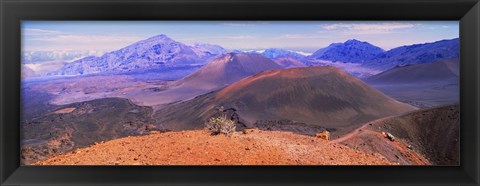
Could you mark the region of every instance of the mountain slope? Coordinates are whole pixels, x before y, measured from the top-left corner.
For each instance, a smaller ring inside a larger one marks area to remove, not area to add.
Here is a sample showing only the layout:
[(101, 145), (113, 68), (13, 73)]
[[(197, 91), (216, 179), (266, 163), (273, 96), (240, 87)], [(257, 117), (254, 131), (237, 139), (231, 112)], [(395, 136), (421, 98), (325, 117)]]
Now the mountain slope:
[(60, 70), (49, 73), (49, 75), (79, 75), (110, 72), (110, 73), (115, 73), (126, 72), (144, 69), (160, 68), (164, 65), (169, 66), (187, 66), (197, 64), (203, 64), (213, 57), (217, 57), (219, 51), (218, 46), (214, 49), (218, 52), (208, 52), (208, 48), (212, 46), (201, 45), (197, 45), (197, 47), (192, 47), (173, 40), (165, 35), (158, 35), (132, 44), (119, 50), (106, 53), (99, 57), (92, 56), (80, 59), (66, 65)]
[(219, 56), (227, 53), (227, 50), (226, 50), (222, 47), (218, 45), (215, 45), (203, 43), (204, 44), (197, 43), (192, 47), (194, 51), (197, 55), (203, 59), (207, 59), (207, 61), (210, 61)]
[(371, 44), (367, 42), (363, 42), (353, 39), (347, 41), (343, 43), (334, 43), (325, 48), (318, 50), (307, 58), (314, 60), (324, 60), (336, 62), (353, 63), (364, 63), (374, 58), (378, 55), (384, 52), (384, 50)]
[(286, 57), (280, 57), (273, 60), (276, 63), (284, 68), (289, 68), (302, 67), (306, 67), (306, 65), (300, 61), (292, 57), (284, 56)]
[(454, 80), (458, 81), (459, 77), (459, 63), (456, 61), (440, 61), (438, 62), (419, 64), (409, 65), (398, 67), (391, 69), (370, 77), (366, 79), (366, 82), (373, 84), (406, 84), (429, 83), (447, 81)]
[(212, 89), (221, 87), (234, 82), (243, 78), (257, 73), (262, 71), (269, 70), (278, 69), (283, 68), (274, 62), (263, 56), (259, 54), (229, 53), (210, 62), (206, 65), (201, 68), (188, 76), (176, 82), (177, 85), (188, 86), (201, 87), (205, 89)]
[(88, 146), (98, 142), (134, 135), (139, 135), (147, 133), (151, 130), (157, 130), (153, 124), (154, 122), (150, 116), (153, 110), (149, 107), (144, 107), (133, 104), (128, 99), (112, 98), (105, 98), (84, 102), (76, 103), (60, 106), (45, 106), (44, 110), (56, 109), (54, 111), (36, 116), (27, 121), (22, 122), (22, 141), (21, 158), (22, 164), (30, 164), (38, 160), (50, 157), (50, 156), (70, 151), (74, 149)]
[(398, 100), (424, 108), (459, 103), (460, 96), (459, 75), (459, 61), (440, 61), (431, 63), (409, 65), (401, 67), (397, 67), (365, 79), (365, 82), (376, 88), (386, 94)]
[(374, 62), (370, 63), (368, 66), (373, 68), (386, 70), (398, 66), (402, 66), (410, 64), (418, 64), (429, 63), (437, 61), (446, 60), (459, 60), (459, 39), (457, 38), (455, 39), (445, 40), (429, 43), (404, 46), (392, 49), (384, 53), (377, 56)]
[(166, 104), (183, 100), (187, 100), (199, 95), (218, 89), (246, 77), (262, 71), (283, 68), (274, 62), (259, 54), (240, 54), (228, 53), (210, 62), (188, 76), (174, 82), (172, 82), (168, 89), (157, 92), (140, 92), (126, 96), (138, 103), (138, 104), (151, 106), (155, 105)]
[(261, 53), (263, 55), (268, 58), (273, 60), (275, 59), (287, 57), (293, 58), (299, 60), (303, 59), (306, 57), (302, 55), (288, 50), (276, 48), (269, 48), (271, 49), (267, 49)]
[[(168, 129), (178, 130), (183, 129), (202, 128), (205, 121), (215, 114), (215, 108), (222, 105), (228, 110), (234, 111), (233, 115), (245, 127), (252, 127), (258, 124), (264, 125), (269, 122), (278, 123), (283, 120), (290, 121), (287, 125), (298, 123), (298, 127), (305, 126), (305, 130), (295, 132), (307, 134), (330, 127), (332, 132), (341, 133), (351, 129), (361, 123), (382, 117), (402, 113), (414, 109), (414, 107), (400, 103), (386, 96), (347, 73), (335, 67), (307, 67), (303, 68), (295, 68), (262, 72), (243, 79), (215, 92), (196, 97), (195, 99), (175, 104), (158, 111), (154, 117)], [(282, 126), (273, 126), (269, 128), (282, 128)], [(293, 131), (296, 126), (291, 126)]]
[(22, 79), (26, 79), (31, 77), (37, 75), (36, 72), (27, 66), (22, 64), (21, 69), (21, 77)]
[[(443, 165), (459, 165), (460, 161), (460, 144), (459, 140), (460, 128), (460, 106), (458, 104), (429, 109), (421, 110), (399, 116), (386, 118), (370, 122), (355, 134), (347, 138), (337, 142), (362, 151), (366, 153), (378, 153), (384, 156), (391, 162), (398, 162), (402, 165), (411, 165), (420, 160), (420, 162), (427, 162), (424, 164)], [(396, 137), (395, 141), (391, 141), (387, 139), (380, 133), (387, 132)], [(417, 152), (422, 154), (427, 160), (418, 159), (409, 155)]]

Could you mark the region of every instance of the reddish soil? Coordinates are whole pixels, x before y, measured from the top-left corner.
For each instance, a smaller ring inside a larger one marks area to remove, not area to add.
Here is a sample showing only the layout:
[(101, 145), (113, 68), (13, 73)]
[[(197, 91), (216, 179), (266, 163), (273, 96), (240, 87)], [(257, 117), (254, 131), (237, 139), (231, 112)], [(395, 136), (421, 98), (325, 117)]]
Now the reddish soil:
[(386, 157), (389, 161), (397, 163), (401, 165), (431, 165), (431, 163), (420, 153), (414, 150), (408, 148), (408, 144), (403, 140), (398, 138), (394, 141), (391, 141), (384, 136), (381, 132), (370, 130), (367, 128), (362, 127), (362, 129), (359, 129), (351, 133), (346, 136), (332, 141), (333, 143), (337, 143), (346, 145), (356, 150), (359, 150), (366, 153), (378, 153)]
[[(459, 137), (459, 105), (451, 105), (440, 107), (415, 111), (399, 116), (395, 116), (384, 118), (370, 122), (351, 133), (340, 138), (331, 141), (331, 143), (337, 143), (344, 144), (354, 149), (362, 151), (366, 153), (378, 153), (382, 155), (392, 162), (398, 163), (402, 165), (459, 165), (459, 152), (460, 148)], [(395, 140), (391, 141), (381, 134), (387, 132), (395, 136)]]
[(367, 154), (339, 144), (335, 144), (315, 137), (299, 135), (288, 132), (268, 131), (263, 131), (255, 129), (249, 129), (247, 134), (237, 132), (230, 136), (221, 135), (213, 136), (204, 130), (158, 133), (154, 133), (144, 136), (130, 137), (113, 140), (70, 152), (36, 163), (38, 165), (392, 165), (384, 157), (378, 154)]

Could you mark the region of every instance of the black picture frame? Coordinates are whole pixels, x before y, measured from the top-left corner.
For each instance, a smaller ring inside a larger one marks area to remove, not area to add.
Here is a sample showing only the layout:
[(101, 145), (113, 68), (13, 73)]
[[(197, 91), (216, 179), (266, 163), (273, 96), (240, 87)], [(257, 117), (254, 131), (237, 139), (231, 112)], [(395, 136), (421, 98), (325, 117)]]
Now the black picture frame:
[[(480, 25), (480, 4), (478, 0), (292, 0), (138, 0), (117, 0), (113, 1), (103, 0), (0, 0), (1, 31), (0, 36), (0, 91), (0, 185), (185, 185), (476, 185), (480, 184), (479, 163), (479, 119)], [(20, 24), (21, 20), (456, 20), (460, 20), (461, 92), (461, 166), (394, 166), (390, 167), (378, 166), (153, 166), (20, 166), (20, 142), (19, 138), (20, 108)]]

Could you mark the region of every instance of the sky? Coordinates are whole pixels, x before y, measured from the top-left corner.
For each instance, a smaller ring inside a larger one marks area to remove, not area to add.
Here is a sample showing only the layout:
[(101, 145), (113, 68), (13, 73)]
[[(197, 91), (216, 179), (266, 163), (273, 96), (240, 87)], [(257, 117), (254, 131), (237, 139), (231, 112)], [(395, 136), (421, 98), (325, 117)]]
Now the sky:
[(205, 43), (216, 44), (228, 49), (251, 50), (260, 50), (270, 48), (280, 48), (298, 51), (311, 52), (327, 46), (332, 43), (344, 42), (350, 39), (365, 41), (387, 50), (400, 46), (431, 42), (459, 37), (459, 21), (347, 21), (206, 21), (22, 21), (22, 51), (88, 50), (97, 51), (111, 51), (119, 49), (138, 41), (160, 34), (164, 34), (177, 41), (190, 45), (197, 43)]

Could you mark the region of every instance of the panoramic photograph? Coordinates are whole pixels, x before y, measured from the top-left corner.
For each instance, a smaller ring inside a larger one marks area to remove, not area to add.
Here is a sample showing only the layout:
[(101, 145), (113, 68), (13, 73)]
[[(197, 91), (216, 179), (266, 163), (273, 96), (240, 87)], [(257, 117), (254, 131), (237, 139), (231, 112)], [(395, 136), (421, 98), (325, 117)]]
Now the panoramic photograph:
[(460, 144), (459, 21), (22, 21), (20, 159), (23, 166), (76, 165), (124, 165), (147, 166), (183, 165), (304, 165), (456, 166), (460, 166)]

